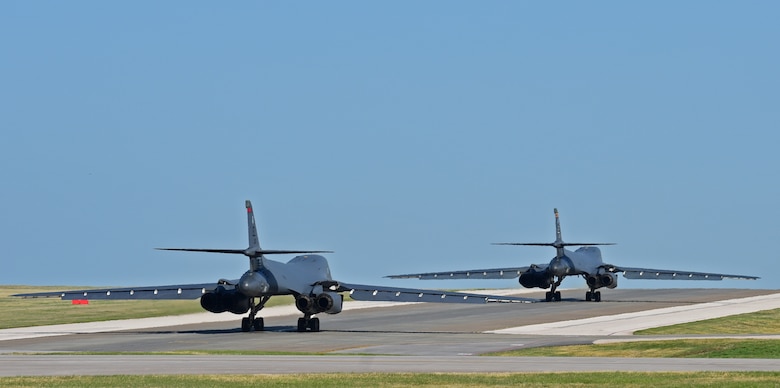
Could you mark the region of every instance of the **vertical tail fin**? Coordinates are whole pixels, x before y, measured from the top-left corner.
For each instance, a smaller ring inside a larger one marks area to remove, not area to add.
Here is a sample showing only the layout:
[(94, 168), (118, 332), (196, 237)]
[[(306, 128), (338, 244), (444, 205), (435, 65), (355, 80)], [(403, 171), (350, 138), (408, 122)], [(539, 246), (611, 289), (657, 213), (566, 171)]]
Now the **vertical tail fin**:
[(258, 235), (252, 205), (250, 200), (246, 200), (245, 204), (246, 204), (247, 213), (248, 231), (249, 248), (252, 249), (260, 250), (259, 238)]
[(562, 235), (561, 230), (559, 214), (557, 208), (554, 208), (555, 223), (556, 231), (556, 239), (553, 244), (556, 249), (556, 257), (564, 257), (564, 248), (565, 244), (562, 239)]

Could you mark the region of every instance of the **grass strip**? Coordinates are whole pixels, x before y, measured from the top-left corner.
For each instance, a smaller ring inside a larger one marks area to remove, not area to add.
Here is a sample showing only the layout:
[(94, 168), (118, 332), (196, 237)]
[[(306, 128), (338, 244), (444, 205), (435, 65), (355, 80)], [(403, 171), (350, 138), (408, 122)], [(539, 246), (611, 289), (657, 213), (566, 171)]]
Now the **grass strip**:
[(509, 351), (482, 354), (486, 356), (536, 356), (575, 357), (648, 357), (671, 358), (754, 358), (775, 359), (780, 358), (780, 340), (748, 339), (686, 339), (684, 340), (645, 341), (587, 345), (579, 345), (517, 349)]
[(226, 386), (233, 388), (248, 387), (342, 387), (349, 386), (396, 387), (418, 386), (427, 387), (470, 387), (479, 386), (502, 387), (515, 387), (519, 385), (526, 387), (599, 387), (606, 386), (639, 387), (652, 386), (656, 388), (685, 386), (690, 387), (775, 387), (780, 379), (780, 372), (655, 372), (651, 373), (633, 372), (592, 372), (588, 373), (512, 373), (464, 374), (358, 373), (275, 375), (144, 375), (35, 377), (10, 377), (0, 378), (0, 387), (80, 387), (91, 386), (184, 387), (188, 388)]
[(711, 334), (733, 334), (737, 335), (746, 334), (780, 334), (780, 309), (768, 310), (711, 319), (700, 321), (648, 329), (635, 332), (636, 335), (666, 335)]

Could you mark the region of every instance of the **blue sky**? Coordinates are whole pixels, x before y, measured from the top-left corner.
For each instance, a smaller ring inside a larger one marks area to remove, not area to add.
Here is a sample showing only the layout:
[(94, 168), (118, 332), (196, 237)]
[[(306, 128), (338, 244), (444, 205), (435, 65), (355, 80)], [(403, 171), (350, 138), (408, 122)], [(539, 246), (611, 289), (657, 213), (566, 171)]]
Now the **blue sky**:
[[(440, 283), (383, 279), (384, 274), (513, 266), (550, 261), (551, 248), (490, 246), (492, 242), (551, 242), (554, 238), (553, 206), (560, 209), (564, 240), (618, 243), (602, 249), (605, 262), (630, 266), (762, 275), (761, 281), (674, 282), (621, 280), (620, 287), (739, 287), (780, 288), (780, 258), (773, 246), (779, 237), (780, 51), (780, 4), (770, 1), (600, 2), (440, 1), (362, 2), (44, 2), (8, 1), (0, 3), (0, 234), (2, 241), (0, 284), (143, 285), (199, 282), (238, 277), (249, 265), (244, 257), (155, 251), (153, 247), (244, 248), (247, 244), (244, 199), (254, 202), (264, 249), (326, 249), (334, 277), (347, 282), (420, 287), (516, 287), (516, 281)], [(563, 287), (583, 287), (582, 279), (568, 279)]]

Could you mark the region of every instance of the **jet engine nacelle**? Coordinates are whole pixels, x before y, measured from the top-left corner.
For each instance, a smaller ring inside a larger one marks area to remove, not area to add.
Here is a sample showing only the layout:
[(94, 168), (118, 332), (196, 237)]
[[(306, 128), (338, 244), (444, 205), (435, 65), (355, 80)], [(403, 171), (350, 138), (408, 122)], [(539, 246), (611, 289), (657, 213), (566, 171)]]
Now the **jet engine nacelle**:
[(240, 293), (236, 289), (226, 290), (220, 286), (214, 291), (203, 294), (200, 301), (202, 307), (206, 310), (213, 313), (220, 313), (228, 311), (235, 314), (244, 314), (249, 310), (250, 306), (248, 297)]
[(343, 297), (341, 294), (334, 292), (324, 292), (316, 296), (315, 301), (316, 306), (319, 312), (324, 312), (330, 314), (336, 314), (342, 312)]
[(610, 273), (600, 274), (592, 275), (587, 277), (587, 282), (588, 286), (594, 289), (605, 287), (612, 289), (617, 287), (617, 275)]
[(314, 301), (311, 296), (304, 295), (300, 295), (296, 297), (295, 304), (297, 309), (305, 314), (315, 314), (316, 312)]
[(343, 297), (340, 293), (326, 291), (315, 296), (299, 295), (296, 299), (296, 308), (305, 314), (314, 314), (321, 313), (336, 314), (342, 311)]
[(523, 287), (528, 288), (539, 288), (546, 289), (551, 286), (551, 278), (547, 273), (542, 271), (538, 272), (533, 270), (529, 270), (521, 274), (519, 278), (519, 282)]

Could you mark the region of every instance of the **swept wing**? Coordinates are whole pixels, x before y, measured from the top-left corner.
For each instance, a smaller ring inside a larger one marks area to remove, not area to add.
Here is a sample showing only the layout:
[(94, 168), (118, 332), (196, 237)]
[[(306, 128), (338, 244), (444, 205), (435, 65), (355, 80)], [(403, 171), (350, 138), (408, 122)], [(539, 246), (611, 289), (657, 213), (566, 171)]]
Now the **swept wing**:
[(626, 279), (648, 279), (671, 280), (715, 280), (732, 279), (755, 280), (760, 278), (753, 276), (713, 273), (684, 271), (658, 269), (627, 267), (608, 265), (603, 266), (607, 271), (615, 273), (621, 273)]
[(73, 290), (18, 294), (11, 296), (26, 298), (60, 298), (63, 300), (118, 300), (163, 299), (195, 299), (223, 284), (224, 283), (211, 283), (188, 284), (157, 286), (95, 289)]
[[(63, 300), (130, 300), (153, 299), (196, 299), (219, 286), (225, 286), (225, 283), (208, 283), (139, 287), (91, 289), (18, 294), (12, 296), (26, 298), (59, 298)], [(342, 292), (348, 292), (353, 299), (375, 301), (419, 302), (458, 303), (492, 303), (496, 302), (513, 303), (526, 303), (535, 302), (535, 299), (514, 297), (418, 289), (411, 289), (392, 287), (338, 283), (335, 291)], [(233, 287), (228, 284), (226, 288)]]
[(533, 303), (538, 301), (537, 299), (516, 297), (454, 292), (437, 290), (415, 289), (392, 287), (339, 283), (335, 291), (342, 292), (347, 292), (354, 300), (373, 301), (410, 302), (455, 303), (470, 303), (474, 304), (495, 303)]
[(539, 270), (544, 270), (548, 264), (540, 264), (531, 266), (519, 267), (484, 269), (467, 270), (440, 272), (432, 272), (396, 275), (385, 276), (385, 277), (395, 279), (414, 278), (424, 280), (464, 279), (510, 279), (519, 277), (523, 273), (532, 268)]

